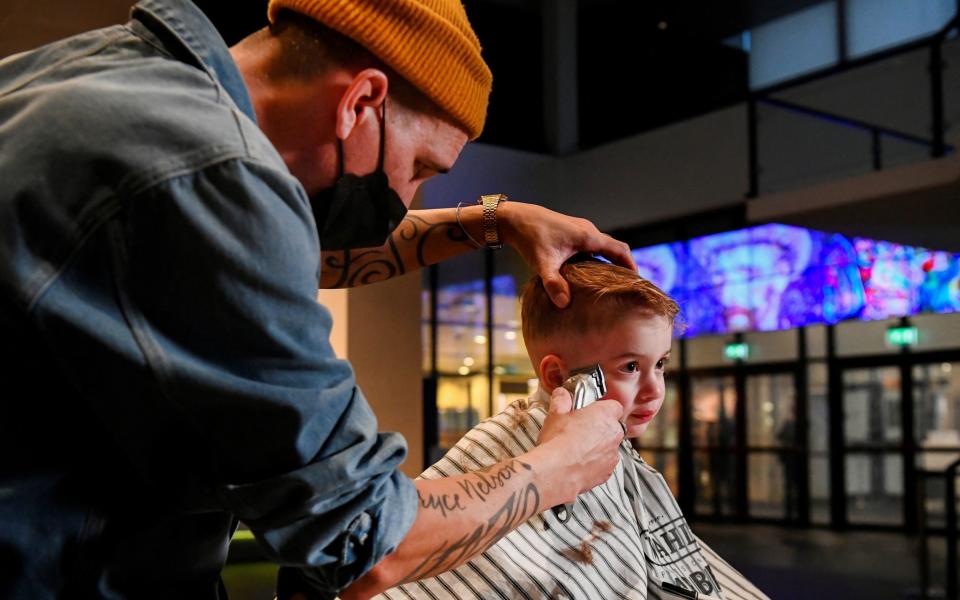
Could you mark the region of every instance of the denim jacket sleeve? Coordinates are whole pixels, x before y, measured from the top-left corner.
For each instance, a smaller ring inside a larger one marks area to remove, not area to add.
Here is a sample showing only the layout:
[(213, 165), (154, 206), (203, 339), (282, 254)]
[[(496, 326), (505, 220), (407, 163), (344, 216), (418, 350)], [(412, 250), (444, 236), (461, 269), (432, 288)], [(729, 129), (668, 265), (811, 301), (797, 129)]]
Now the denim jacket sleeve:
[[(219, 161), (154, 183), (127, 200), (44, 295), (38, 310), (51, 343), (61, 347), (61, 356), (105, 423), (142, 477), (189, 510), (229, 510), (248, 525), (273, 560), (300, 568), (317, 589), (331, 592), (348, 585), (396, 547), (413, 523), (417, 508), (415, 487), (397, 469), (407, 451), (399, 434), (377, 434), (377, 421), (356, 383), (350, 364), (336, 358), (328, 340), (332, 317), (316, 300), (320, 256), (315, 224), (302, 188), (286, 173), (245, 157)], [(78, 364), (98, 364), (101, 372), (77, 368)], [(102, 360), (92, 360), (85, 352), (103, 352)], [(108, 305), (120, 306), (113, 316)]]

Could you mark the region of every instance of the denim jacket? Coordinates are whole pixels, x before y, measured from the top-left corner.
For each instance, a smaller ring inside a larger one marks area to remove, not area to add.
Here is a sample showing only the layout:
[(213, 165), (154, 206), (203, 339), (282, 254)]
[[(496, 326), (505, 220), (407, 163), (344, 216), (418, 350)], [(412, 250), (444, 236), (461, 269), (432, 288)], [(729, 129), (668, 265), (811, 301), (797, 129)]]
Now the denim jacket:
[(3, 391), (0, 395), (0, 598), (222, 598), (219, 576), (237, 519), (249, 525), (263, 550), (277, 563), (303, 568), (302, 576), (327, 597), (360, 575), (395, 548), (412, 524), (417, 508), (416, 488), (397, 469), (407, 451), (400, 435), (382, 434), (347, 362), (337, 359), (328, 342), (331, 314), (315, 301), (320, 265), (318, 233), (306, 194), (258, 127), (247, 91), (226, 46), (208, 20), (188, 0), (146, 0), (135, 7), (129, 23), (86, 33), (0, 61), (0, 341)]

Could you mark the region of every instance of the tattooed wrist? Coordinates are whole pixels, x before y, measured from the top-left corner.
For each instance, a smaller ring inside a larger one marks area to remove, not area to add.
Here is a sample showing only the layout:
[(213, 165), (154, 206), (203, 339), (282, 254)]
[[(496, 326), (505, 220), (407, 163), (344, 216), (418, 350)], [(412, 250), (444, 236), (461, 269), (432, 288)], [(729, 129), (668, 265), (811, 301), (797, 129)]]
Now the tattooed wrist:
[(474, 472), (472, 477), (459, 481), (458, 484), (465, 493), (467, 498), (476, 499), (485, 503), (487, 496), (498, 489), (505, 487), (508, 481), (517, 474), (521, 468), (527, 471), (533, 470), (531, 466), (518, 460), (514, 459), (503, 465), (498, 465)]
[(467, 235), (455, 220), (435, 220), (416, 214), (408, 214), (382, 247), (353, 250), (322, 252), (322, 288), (346, 288), (382, 281), (405, 273), (412, 269), (421, 268), (465, 250), (474, 248), (467, 241)]
[(453, 541), (445, 541), (404, 577), (402, 583), (418, 580), (444, 572), (453, 568), (488, 548), (519, 525), (537, 513), (540, 505), (540, 493), (535, 484), (529, 483), (521, 490), (512, 493), (486, 522)]
[(439, 511), (444, 518), (450, 512), (467, 510), (461, 502), (459, 494), (442, 494), (438, 495), (430, 494), (425, 498), (418, 489), (418, 497), (422, 508)]

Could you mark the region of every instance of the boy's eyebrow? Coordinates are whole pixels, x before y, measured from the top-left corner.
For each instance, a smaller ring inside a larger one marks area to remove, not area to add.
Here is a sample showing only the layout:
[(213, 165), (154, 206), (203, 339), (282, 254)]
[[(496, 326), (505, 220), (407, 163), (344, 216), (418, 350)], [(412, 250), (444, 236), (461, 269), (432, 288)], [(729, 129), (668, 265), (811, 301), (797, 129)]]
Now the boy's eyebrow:
[[(642, 357), (647, 356), (641, 353), (629, 352), (625, 352), (611, 358), (611, 360), (614, 360), (631, 357)], [(661, 356), (669, 356), (672, 352), (672, 348), (664, 352)]]

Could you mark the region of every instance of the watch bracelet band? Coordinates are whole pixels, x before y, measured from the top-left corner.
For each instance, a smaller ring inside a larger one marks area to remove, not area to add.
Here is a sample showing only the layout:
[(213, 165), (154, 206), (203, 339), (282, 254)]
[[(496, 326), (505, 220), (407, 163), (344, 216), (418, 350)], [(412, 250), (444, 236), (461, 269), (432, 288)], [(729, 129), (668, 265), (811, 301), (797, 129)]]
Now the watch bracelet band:
[(488, 195), (481, 195), (477, 203), (483, 207), (482, 218), (482, 225), (484, 240), (487, 247), (491, 249), (498, 249), (502, 248), (502, 242), (497, 224), (496, 212), (500, 203), (506, 201), (508, 197), (504, 194), (492, 194)]

